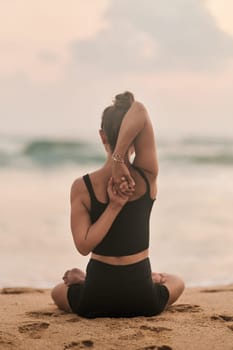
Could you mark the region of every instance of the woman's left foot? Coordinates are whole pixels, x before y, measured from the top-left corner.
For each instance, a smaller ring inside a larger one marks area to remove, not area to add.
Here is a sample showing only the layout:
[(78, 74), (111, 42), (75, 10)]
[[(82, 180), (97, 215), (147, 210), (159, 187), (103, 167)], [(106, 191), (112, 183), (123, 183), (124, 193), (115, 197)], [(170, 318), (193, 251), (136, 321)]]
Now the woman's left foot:
[(158, 283), (162, 284), (166, 282), (166, 280), (165, 276), (161, 273), (156, 273), (152, 272), (152, 280), (154, 283)]
[(66, 271), (63, 277), (64, 283), (69, 286), (69, 285), (76, 284), (81, 284), (85, 282), (85, 273), (81, 270), (77, 268), (73, 268), (73, 269)]

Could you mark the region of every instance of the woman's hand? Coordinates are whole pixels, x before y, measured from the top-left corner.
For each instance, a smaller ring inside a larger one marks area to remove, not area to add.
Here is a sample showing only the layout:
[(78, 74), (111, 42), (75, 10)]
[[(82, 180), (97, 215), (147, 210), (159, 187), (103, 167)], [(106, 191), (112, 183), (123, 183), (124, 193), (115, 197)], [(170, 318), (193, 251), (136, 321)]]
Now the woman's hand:
[[(113, 207), (121, 208), (125, 205), (129, 198), (129, 197), (132, 193), (132, 191), (125, 191), (124, 193), (120, 191), (118, 191), (113, 180), (113, 177), (111, 177), (108, 183), (107, 190), (107, 191), (109, 198), (109, 202), (115, 206)], [(121, 187), (126, 188), (127, 186), (126, 180), (121, 183)]]
[[(112, 174), (113, 182), (118, 193), (127, 194), (131, 195), (134, 190), (135, 184), (134, 180), (131, 175), (128, 168), (127, 167), (124, 163), (113, 161), (112, 168)], [(124, 183), (124, 186), (121, 185)]]

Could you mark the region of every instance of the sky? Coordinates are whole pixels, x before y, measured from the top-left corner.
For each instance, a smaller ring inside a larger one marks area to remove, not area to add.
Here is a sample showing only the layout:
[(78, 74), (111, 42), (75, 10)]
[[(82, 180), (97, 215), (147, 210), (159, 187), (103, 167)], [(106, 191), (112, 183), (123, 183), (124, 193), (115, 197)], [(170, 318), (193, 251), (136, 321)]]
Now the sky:
[(98, 131), (102, 110), (112, 102), (115, 94), (128, 90), (133, 92), (136, 99), (144, 103), (152, 119), (156, 134), (164, 135), (200, 135), (232, 137), (233, 130), (233, 0), (71, 0), (67, 1), (61, 0), (0, 0), (0, 119), (0, 135), (19, 135), (94, 139), (98, 137)]

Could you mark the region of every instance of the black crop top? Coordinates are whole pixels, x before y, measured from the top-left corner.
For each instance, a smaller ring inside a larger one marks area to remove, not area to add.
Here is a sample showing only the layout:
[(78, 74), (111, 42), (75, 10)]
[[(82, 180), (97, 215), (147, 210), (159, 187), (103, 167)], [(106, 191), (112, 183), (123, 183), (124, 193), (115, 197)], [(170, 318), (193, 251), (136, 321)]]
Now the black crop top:
[[(149, 247), (149, 223), (150, 215), (154, 200), (150, 196), (150, 185), (144, 173), (139, 168), (133, 167), (139, 172), (146, 182), (147, 189), (144, 195), (135, 200), (126, 203), (116, 218), (108, 232), (101, 242), (93, 249), (93, 253), (106, 256), (124, 256), (134, 254), (143, 251)], [(91, 203), (90, 215), (92, 224), (98, 219), (107, 207), (108, 203), (103, 203), (97, 200), (88, 173), (83, 178), (90, 195)]]

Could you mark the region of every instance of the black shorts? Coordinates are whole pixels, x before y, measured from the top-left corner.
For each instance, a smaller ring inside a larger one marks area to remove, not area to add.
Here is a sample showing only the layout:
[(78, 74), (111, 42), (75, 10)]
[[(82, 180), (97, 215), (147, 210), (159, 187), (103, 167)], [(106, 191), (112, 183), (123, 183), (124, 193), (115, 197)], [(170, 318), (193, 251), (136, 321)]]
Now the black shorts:
[(166, 286), (157, 283), (153, 283), (151, 275), (151, 268), (149, 259), (147, 257), (145, 260), (129, 265), (111, 265), (92, 259), (88, 262), (87, 269), (86, 279), (84, 284), (74, 284), (69, 287), (67, 296), (71, 308), (74, 313), (87, 318), (104, 317), (124, 317), (147, 316), (152, 316), (160, 313), (164, 310), (169, 298), (169, 292)]

